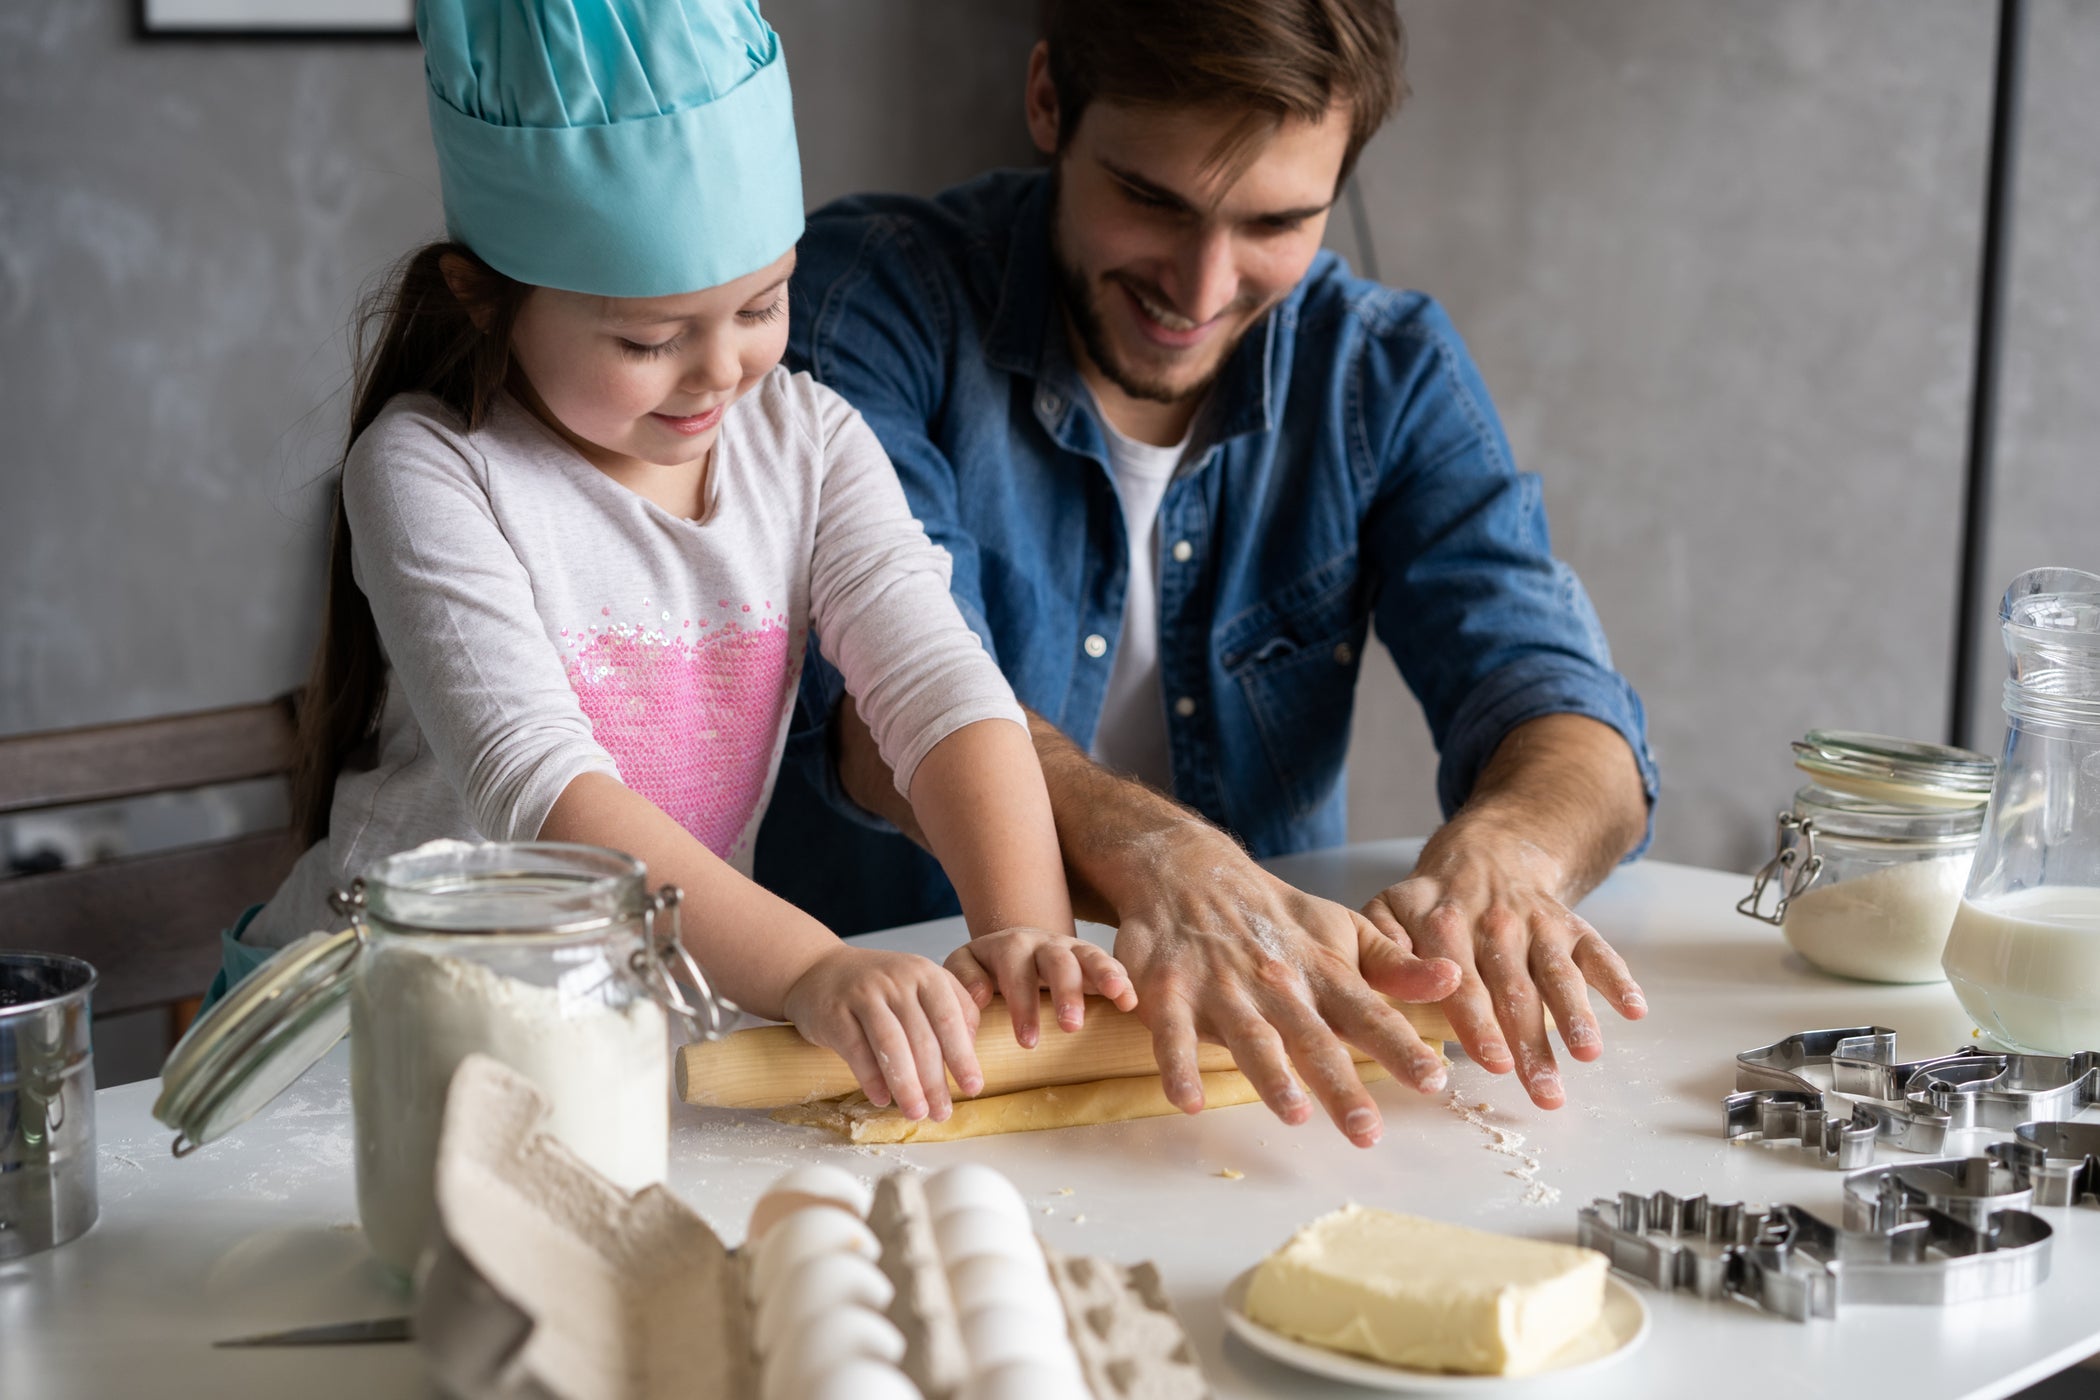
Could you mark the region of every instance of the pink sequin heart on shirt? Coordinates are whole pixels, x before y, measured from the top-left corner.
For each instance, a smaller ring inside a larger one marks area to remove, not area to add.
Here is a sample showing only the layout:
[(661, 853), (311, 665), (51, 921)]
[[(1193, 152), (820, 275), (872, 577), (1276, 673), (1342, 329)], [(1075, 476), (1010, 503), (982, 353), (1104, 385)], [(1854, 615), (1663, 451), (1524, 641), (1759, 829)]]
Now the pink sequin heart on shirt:
[(593, 636), (569, 659), (568, 676), (598, 741), (615, 760), (623, 783), (651, 801), (722, 859), (730, 859), (755, 812), (766, 782), (790, 684), (787, 629), (770, 620), (755, 629), (725, 624), (721, 630), (696, 641), (631, 626), (613, 626)]

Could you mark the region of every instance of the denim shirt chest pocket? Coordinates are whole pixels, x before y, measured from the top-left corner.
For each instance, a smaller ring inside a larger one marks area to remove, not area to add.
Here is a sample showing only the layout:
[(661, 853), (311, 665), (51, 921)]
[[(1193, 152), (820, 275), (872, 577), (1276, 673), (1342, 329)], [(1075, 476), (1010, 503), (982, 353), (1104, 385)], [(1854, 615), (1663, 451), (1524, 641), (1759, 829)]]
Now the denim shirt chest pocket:
[(1276, 782), (1293, 820), (1303, 820), (1328, 800), (1346, 759), (1355, 686), (1368, 629), (1369, 601), (1359, 597), (1358, 554), (1354, 548), (1317, 566), (1233, 618), (1220, 630), (1219, 651), (1222, 667), (1244, 699)]

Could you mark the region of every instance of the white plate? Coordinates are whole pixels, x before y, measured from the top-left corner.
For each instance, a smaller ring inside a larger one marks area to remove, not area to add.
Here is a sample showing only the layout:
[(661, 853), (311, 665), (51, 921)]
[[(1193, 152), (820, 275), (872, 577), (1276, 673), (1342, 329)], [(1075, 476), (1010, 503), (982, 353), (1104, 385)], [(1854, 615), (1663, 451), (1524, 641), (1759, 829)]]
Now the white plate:
[(1535, 1380), (1554, 1379), (1619, 1363), (1639, 1348), (1648, 1333), (1648, 1313), (1640, 1295), (1614, 1275), (1607, 1275), (1603, 1310), (1595, 1328), (1567, 1343), (1543, 1370), (1520, 1376), (1477, 1375), (1422, 1371), (1392, 1366), (1299, 1341), (1257, 1323), (1245, 1314), (1244, 1303), (1255, 1269), (1250, 1267), (1230, 1283), (1223, 1298), (1225, 1319), (1231, 1331), (1250, 1347), (1297, 1369), (1324, 1377), (1391, 1392), (1486, 1394), (1512, 1390)]

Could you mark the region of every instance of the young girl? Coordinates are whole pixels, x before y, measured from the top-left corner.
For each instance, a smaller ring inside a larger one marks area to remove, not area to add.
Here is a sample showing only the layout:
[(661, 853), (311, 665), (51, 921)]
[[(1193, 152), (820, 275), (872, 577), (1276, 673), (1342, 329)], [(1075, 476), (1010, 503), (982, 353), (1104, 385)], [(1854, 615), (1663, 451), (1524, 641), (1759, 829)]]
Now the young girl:
[(870, 1098), (916, 1117), (948, 1115), (946, 1066), (966, 1094), (982, 1086), (971, 1046), (979, 1008), (952, 973), (922, 958), (851, 946), (749, 880), (754, 836), (778, 767), (808, 632), (841, 671), (959, 894), (973, 941), (951, 964), (977, 963), (1028, 1006), (1048, 982), (1066, 1027), (1077, 1026), (1082, 985), (1133, 1006), (1129, 979), (1109, 955), (1075, 938), (1048, 800), (1019, 707), (947, 592), (948, 560), (922, 533), (873, 434), (842, 399), (780, 366), (802, 193), (779, 41), (750, 2), (653, 0), (648, 4), (423, 0), (418, 12), (450, 239), (407, 260), (360, 363), (334, 529), (325, 633), (307, 694), (298, 817), (314, 842), (276, 897), (236, 933), (242, 947), (273, 948), (329, 921), (325, 895), (379, 857), (439, 837), (587, 842), (628, 852), (685, 893), (684, 938), (721, 993), (841, 1054)]

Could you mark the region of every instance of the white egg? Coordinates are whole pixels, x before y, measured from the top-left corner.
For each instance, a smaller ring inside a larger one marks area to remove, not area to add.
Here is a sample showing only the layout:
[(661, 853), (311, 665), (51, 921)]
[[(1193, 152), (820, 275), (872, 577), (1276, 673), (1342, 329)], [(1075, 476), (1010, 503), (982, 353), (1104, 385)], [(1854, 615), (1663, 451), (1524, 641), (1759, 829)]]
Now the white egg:
[(746, 1235), (747, 1245), (758, 1241), (779, 1220), (807, 1205), (828, 1205), (843, 1209), (857, 1217), (865, 1217), (870, 1204), (871, 1192), (865, 1183), (839, 1167), (820, 1164), (797, 1168), (785, 1174), (769, 1186), (753, 1209)]
[(853, 1361), (819, 1376), (801, 1395), (798, 1400), (922, 1400), (920, 1389), (894, 1367), (871, 1361)]
[(1091, 1390), (1073, 1366), (1035, 1361), (1016, 1361), (975, 1373), (959, 1392), (958, 1400), (1091, 1400)]
[(1022, 1307), (1009, 1304), (993, 1304), (965, 1313), (961, 1325), (964, 1344), (975, 1371), (985, 1371), (1011, 1362), (1024, 1361), (1074, 1365), (1074, 1355), (1063, 1311)]
[(948, 1272), (948, 1279), (959, 1310), (964, 1312), (1001, 1303), (1047, 1309), (1061, 1306), (1046, 1267), (1039, 1253), (1032, 1258), (1010, 1254), (986, 1253), (960, 1259)]
[(858, 1306), (879, 1313), (886, 1309), (894, 1296), (894, 1286), (877, 1265), (862, 1255), (848, 1251), (819, 1253), (803, 1259), (778, 1280), (778, 1286), (762, 1299), (756, 1311), (754, 1338), (760, 1356), (770, 1355), (781, 1336), (800, 1332), (804, 1320), (816, 1314), (848, 1306)]
[(883, 1317), (860, 1307), (850, 1306), (806, 1318), (800, 1334), (782, 1337), (777, 1350), (762, 1368), (761, 1400), (796, 1400), (815, 1391), (826, 1376), (855, 1363), (870, 1362), (893, 1367), (904, 1355), (906, 1342), (893, 1324)]
[(819, 1253), (854, 1252), (872, 1260), (880, 1256), (879, 1242), (865, 1223), (855, 1216), (828, 1206), (808, 1206), (777, 1221), (758, 1245), (750, 1277), (753, 1300), (762, 1300), (769, 1296), (773, 1284), (787, 1275), (801, 1261)]
[(990, 1253), (1022, 1259), (1041, 1259), (1040, 1248), (1026, 1219), (990, 1209), (966, 1208), (956, 1210), (936, 1220), (934, 1230), (937, 1244), (946, 1265), (951, 1269), (970, 1257)]
[(963, 1164), (932, 1175), (926, 1181), (925, 1190), (931, 1212), (936, 1219), (961, 1209), (987, 1209), (1026, 1218), (1027, 1209), (1018, 1190), (1005, 1176), (994, 1169), (978, 1164)]

